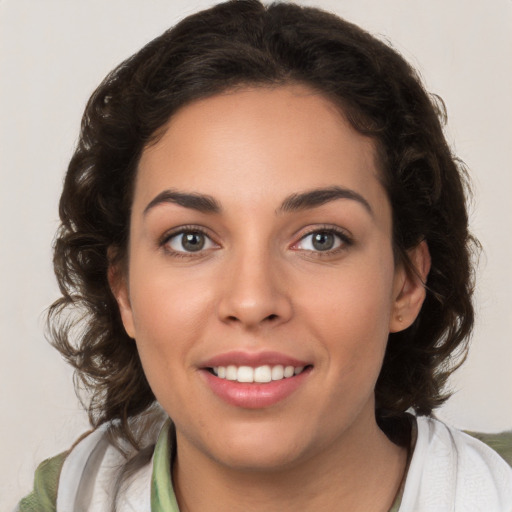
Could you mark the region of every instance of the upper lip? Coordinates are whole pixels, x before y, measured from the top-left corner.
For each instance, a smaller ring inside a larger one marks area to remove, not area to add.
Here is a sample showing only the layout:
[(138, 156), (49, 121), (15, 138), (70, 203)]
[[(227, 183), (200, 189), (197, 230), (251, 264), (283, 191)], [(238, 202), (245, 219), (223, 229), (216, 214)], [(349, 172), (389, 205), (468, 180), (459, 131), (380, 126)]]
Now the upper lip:
[(304, 361), (288, 355), (272, 351), (268, 351), (252, 353), (240, 351), (232, 351), (216, 355), (201, 363), (199, 366), (205, 368), (211, 368), (221, 366), (226, 366), (230, 365), (256, 367), (267, 365), (273, 366), (278, 365), (300, 367), (309, 366), (310, 362)]

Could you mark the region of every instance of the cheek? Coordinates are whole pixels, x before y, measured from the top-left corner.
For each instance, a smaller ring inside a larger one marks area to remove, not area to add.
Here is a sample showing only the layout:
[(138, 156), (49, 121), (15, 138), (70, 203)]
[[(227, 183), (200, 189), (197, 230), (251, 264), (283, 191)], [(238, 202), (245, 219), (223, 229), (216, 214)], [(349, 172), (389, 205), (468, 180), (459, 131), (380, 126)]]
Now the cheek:
[(309, 305), (308, 307), (315, 315), (324, 319), (323, 323), (327, 326), (335, 320), (345, 325), (347, 329), (359, 327), (363, 330), (373, 325), (387, 328), (387, 325), (393, 302), (393, 271), (392, 262), (378, 266), (374, 265), (358, 265), (348, 266), (338, 272), (317, 276), (316, 282), (305, 284), (306, 291), (302, 294)]
[(168, 378), (175, 373), (177, 368), (187, 368), (187, 356), (192, 346), (200, 342), (206, 323), (207, 311), (211, 310), (211, 298), (205, 285), (190, 279), (185, 280), (162, 269), (155, 268), (151, 269), (146, 268), (144, 272), (132, 274), (130, 294), (136, 341), (141, 360), (149, 381), (162, 378)]
[(208, 294), (209, 287), (203, 276), (188, 272), (179, 272), (164, 263), (152, 261), (148, 258), (151, 264), (144, 264), (145, 258), (139, 258), (143, 260), (141, 265), (136, 260), (131, 264), (130, 283), (130, 296), (136, 331), (140, 336), (149, 334), (164, 342), (173, 330), (186, 334), (196, 323), (196, 318), (204, 309), (204, 303), (209, 301)]
[(331, 366), (344, 375), (355, 373), (379, 373), (389, 333), (389, 321), (392, 308), (393, 265), (390, 261), (379, 267), (374, 265), (361, 266), (357, 271), (349, 269), (319, 283), (307, 295), (301, 309), (308, 318), (309, 323), (314, 326), (316, 336), (321, 339)]

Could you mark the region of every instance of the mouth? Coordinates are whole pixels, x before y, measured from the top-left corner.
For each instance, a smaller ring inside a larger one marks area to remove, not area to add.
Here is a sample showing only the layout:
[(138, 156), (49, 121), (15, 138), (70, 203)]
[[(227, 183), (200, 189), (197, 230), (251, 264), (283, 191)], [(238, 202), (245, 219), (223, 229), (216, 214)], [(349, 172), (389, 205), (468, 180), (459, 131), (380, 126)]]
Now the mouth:
[(313, 368), (313, 363), (275, 352), (268, 352), (252, 353), (234, 351), (213, 357), (199, 366), (200, 372), (206, 385), (216, 396), (229, 405), (245, 409), (264, 409), (282, 402), (303, 388), (310, 379)]
[(243, 365), (239, 366), (233, 365), (209, 367), (205, 369), (220, 379), (242, 383), (258, 383), (263, 384), (290, 378), (299, 375), (307, 369), (311, 368), (311, 365), (299, 366), (276, 364), (278, 365), (263, 365), (254, 367)]

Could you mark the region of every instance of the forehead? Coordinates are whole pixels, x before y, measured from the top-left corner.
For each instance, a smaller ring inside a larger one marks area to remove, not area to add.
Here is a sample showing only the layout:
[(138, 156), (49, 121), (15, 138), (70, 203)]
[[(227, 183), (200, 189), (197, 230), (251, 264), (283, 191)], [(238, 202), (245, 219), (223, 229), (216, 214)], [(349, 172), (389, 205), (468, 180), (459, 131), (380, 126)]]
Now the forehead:
[(380, 183), (375, 158), (375, 146), (373, 140), (358, 133), (349, 124), (338, 107), (322, 95), (304, 86), (289, 85), (271, 88), (253, 88), (231, 91), (198, 101), (184, 107), (171, 118), (164, 133), (157, 142), (145, 149), (140, 160), (135, 193), (135, 202), (146, 203), (163, 190), (170, 188), (209, 194), (222, 200), (232, 200), (242, 204), (281, 201), (283, 197), (297, 191), (338, 185), (351, 188), (368, 196), (370, 201), (381, 201), (384, 192)]

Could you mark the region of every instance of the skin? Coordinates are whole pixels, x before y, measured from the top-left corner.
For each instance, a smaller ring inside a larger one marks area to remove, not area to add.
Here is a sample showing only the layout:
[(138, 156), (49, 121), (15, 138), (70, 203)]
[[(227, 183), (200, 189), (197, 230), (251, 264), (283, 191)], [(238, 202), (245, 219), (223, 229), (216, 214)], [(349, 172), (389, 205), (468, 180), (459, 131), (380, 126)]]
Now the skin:
[[(236, 90), (189, 104), (172, 117), (163, 136), (143, 152), (136, 180), (130, 230), (129, 262), (126, 274), (113, 271), (111, 280), (127, 333), (135, 339), (145, 372), (157, 399), (176, 424), (178, 452), (172, 475), (181, 511), (244, 510), (389, 510), (404, 474), (406, 450), (391, 443), (376, 425), (374, 391), (389, 333), (408, 327), (416, 318), (426, 293), (422, 285), (429, 268), (428, 250), (423, 243), (410, 253), (420, 276), (412, 276), (394, 262), (391, 237), (391, 206), (380, 180), (373, 141), (354, 131), (331, 102), (302, 85)], [(204, 360), (234, 350), (252, 354), (272, 350), (310, 363), (310, 370), (298, 388), (289, 396), (265, 408), (234, 407), (214, 394), (204, 378)], [(363, 201), (349, 197), (298, 210), (282, 211), (282, 203), (292, 195), (327, 187), (339, 187), (356, 193)], [(222, 208), (219, 212), (205, 212), (156, 198), (165, 191), (208, 195)], [(184, 228), (206, 232), (204, 249), (194, 252), (184, 250), (180, 233)], [(310, 235), (330, 229), (338, 230), (333, 250), (317, 250)]]

